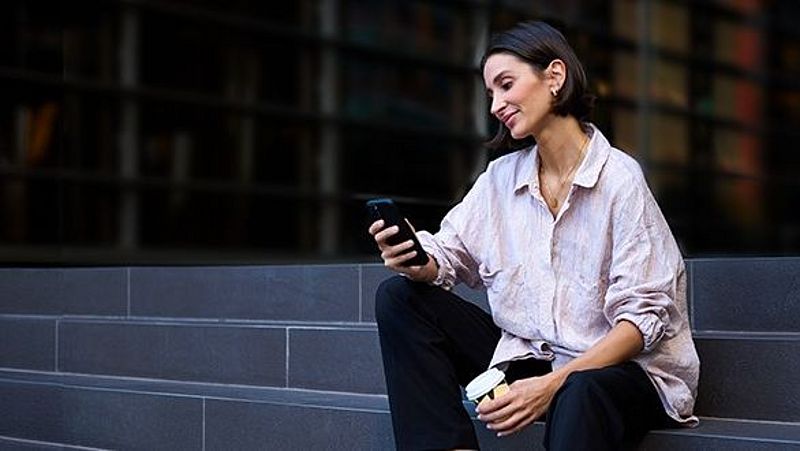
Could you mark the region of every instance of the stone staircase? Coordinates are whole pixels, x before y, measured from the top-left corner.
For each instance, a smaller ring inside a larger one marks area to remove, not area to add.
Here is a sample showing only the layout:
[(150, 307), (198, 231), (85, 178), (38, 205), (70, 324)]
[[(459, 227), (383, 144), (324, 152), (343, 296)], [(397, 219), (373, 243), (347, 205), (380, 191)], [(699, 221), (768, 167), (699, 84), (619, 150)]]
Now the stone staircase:
[[(393, 441), (373, 310), (375, 287), (391, 274), (380, 265), (350, 265), (306, 266), (50, 268), (0, 268), (0, 449), (19, 449), (366, 450), (393, 449)], [(702, 367), (697, 411), (702, 425), (694, 429), (654, 431), (645, 438), (641, 450), (800, 450), (800, 258), (688, 260), (692, 324)], [(539, 450), (543, 426), (535, 424), (516, 436), (498, 440), (482, 427), (477, 429), (484, 450)], [(486, 308), (483, 292), (459, 288), (458, 293)]]

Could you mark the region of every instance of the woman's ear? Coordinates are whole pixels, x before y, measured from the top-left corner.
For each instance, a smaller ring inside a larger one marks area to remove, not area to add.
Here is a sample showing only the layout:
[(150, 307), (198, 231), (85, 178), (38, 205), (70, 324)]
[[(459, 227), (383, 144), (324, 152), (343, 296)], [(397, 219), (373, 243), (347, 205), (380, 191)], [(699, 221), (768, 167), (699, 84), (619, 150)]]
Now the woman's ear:
[(556, 95), (560, 90), (565, 82), (566, 78), (566, 66), (561, 59), (555, 59), (551, 61), (546, 70), (550, 89)]

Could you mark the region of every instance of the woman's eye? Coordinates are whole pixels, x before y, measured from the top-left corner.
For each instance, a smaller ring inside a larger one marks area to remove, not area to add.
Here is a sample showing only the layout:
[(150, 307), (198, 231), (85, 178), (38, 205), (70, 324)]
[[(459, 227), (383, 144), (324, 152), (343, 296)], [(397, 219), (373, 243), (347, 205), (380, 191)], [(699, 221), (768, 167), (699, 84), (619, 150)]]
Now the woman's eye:
[(512, 83), (510, 82), (506, 82), (501, 85), (501, 88), (505, 90), (508, 90), (512, 87)]

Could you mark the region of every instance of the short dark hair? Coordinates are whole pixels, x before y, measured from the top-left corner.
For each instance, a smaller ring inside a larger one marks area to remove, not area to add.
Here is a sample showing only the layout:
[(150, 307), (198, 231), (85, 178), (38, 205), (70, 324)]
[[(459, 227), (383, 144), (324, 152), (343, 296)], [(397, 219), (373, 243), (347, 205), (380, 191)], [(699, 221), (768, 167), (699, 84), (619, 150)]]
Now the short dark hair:
[[(554, 59), (561, 59), (567, 68), (565, 83), (554, 98), (553, 113), (562, 116), (571, 115), (581, 122), (588, 121), (594, 105), (595, 97), (588, 93), (586, 75), (582, 65), (575, 53), (561, 32), (541, 21), (522, 22), (510, 29), (493, 35), (481, 60), (480, 67), (482, 73), (487, 60), (492, 55), (499, 53), (508, 53), (518, 57), (532, 66), (538, 73), (542, 73)], [(533, 139), (529, 137), (519, 140), (513, 138), (505, 125), (500, 122), (496, 135), (486, 144), (493, 149), (506, 148), (515, 150), (533, 145)]]

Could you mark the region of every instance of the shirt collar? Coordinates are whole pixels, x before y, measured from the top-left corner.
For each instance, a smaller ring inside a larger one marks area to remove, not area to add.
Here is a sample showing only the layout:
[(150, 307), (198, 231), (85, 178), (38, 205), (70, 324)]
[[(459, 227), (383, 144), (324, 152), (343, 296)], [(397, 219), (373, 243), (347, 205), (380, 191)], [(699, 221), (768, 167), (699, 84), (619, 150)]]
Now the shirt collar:
[[(591, 136), (587, 148), (584, 160), (579, 167), (573, 179), (572, 184), (587, 188), (593, 188), (598, 181), (600, 173), (610, 154), (610, 145), (606, 138), (593, 124), (589, 124)], [(516, 192), (527, 186), (534, 192), (538, 192), (539, 180), (538, 175), (539, 160), (538, 145), (524, 151), (526, 154), (516, 169), (514, 183), (514, 191)]]

